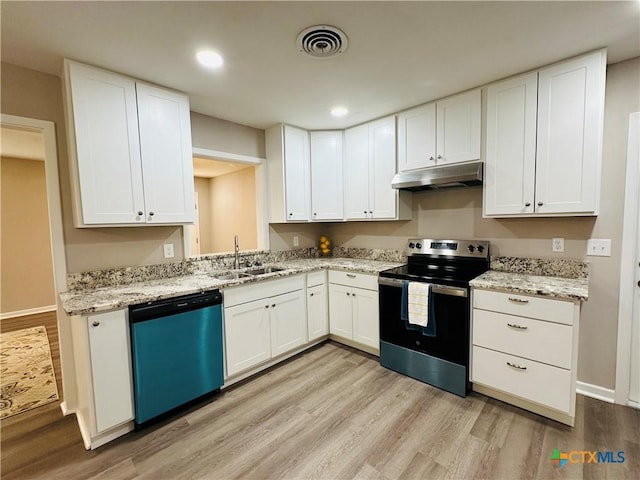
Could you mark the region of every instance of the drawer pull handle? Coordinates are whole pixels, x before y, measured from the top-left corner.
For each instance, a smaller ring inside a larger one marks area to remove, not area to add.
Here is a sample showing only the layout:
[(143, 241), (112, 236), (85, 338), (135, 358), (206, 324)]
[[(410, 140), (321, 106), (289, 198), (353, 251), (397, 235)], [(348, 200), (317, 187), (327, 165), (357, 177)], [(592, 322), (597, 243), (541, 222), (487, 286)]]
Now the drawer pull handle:
[(512, 367), (519, 370), (525, 370), (528, 368), (525, 366), (523, 366), (509, 362), (506, 362), (508, 366)]
[(529, 302), (529, 300), (516, 298), (510, 297), (508, 297), (508, 300), (515, 303), (525, 304)]
[(529, 329), (528, 328), (528, 326), (524, 326), (510, 323), (507, 323), (508, 326), (512, 328), (523, 330)]
[(355, 274), (351, 274), (347, 273), (346, 276), (350, 278), (356, 278), (356, 275)]

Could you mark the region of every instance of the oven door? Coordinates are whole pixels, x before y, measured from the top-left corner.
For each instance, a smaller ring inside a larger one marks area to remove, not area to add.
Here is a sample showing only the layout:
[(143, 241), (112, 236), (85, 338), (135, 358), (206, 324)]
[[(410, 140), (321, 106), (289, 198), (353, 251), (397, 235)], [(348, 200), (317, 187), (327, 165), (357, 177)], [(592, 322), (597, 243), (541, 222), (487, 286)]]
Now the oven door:
[(381, 341), (416, 351), (460, 365), (467, 367), (469, 356), (469, 303), (468, 288), (432, 284), (432, 309), (433, 317), (429, 321), (436, 321), (436, 335), (432, 337), (424, 335), (422, 331), (408, 328), (407, 322), (401, 319), (401, 308), (402, 280), (379, 277), (379, 288), (380, 336)]

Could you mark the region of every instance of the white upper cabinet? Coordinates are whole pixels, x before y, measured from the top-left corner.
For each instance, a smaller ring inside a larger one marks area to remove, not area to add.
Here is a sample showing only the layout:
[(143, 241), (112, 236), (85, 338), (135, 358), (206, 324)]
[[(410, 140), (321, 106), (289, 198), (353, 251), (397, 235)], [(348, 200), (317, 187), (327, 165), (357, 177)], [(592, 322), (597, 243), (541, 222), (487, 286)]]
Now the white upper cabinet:
[(138, 83), (134, 79), (67, 60), (65, 64), (65, 81), (66, 107), (70, 152), (70, 164), (74, 201), (74, 219), (76, 227), (185, 223), (193, 222), (195, 217), (190, 125), (188, 96)]
[(269, 187), (269, 196), (270, 222), (277, 223), (292, 221), (310, 221), (310, 156), (309, 133), (305, 130), (287, 125), (276, 125), (266, 131), (265, 137)]
[(311, 164), (311, 200), (312, 220), (342, 220), (344, 216), (343, 199), (343, 131), (311, 131), (310, 136)]
[(481, 115), (481, 91), (477, 89), (401, 112), (398, 116), (398, 171), (407, 171), (440, 165), (470, 161), (480, 159)]
[(397, 191), (391, 187), (391, 181), (396, 172), (396, 139), (395, 116), (391, 116), (376, 121), (346, 130), (345, 135), (345, 214), (346, 220), (371, 219), (396, 219), (405, 217), (405, 209), (399, 209), (399, 195), (406, 193)]
[(496, 83), (487, 88), (487, 117), (486, 166), (484, 216), (513, 216), (598, 215), (605, 86), (606, 52), (602, 50), (544, 68), (539, 71)]

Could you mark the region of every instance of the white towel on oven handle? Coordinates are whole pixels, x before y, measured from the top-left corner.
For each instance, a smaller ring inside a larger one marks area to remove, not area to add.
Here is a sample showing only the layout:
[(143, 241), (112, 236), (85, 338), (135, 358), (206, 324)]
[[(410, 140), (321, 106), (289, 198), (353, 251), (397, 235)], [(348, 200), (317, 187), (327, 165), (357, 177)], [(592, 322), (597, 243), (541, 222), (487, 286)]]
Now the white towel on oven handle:
[(427, 327), (429, 320), (429, 298), (431, 290), (431, 284), (419, 282), (409, 282), (408, 289), (408, 322), (411, 324), (423, 327)]

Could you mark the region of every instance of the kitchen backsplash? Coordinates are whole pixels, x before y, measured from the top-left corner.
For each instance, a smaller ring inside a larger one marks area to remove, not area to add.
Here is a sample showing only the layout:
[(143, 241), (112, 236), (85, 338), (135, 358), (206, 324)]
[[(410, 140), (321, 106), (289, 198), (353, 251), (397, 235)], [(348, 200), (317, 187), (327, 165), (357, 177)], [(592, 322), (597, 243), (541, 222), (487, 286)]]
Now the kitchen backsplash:
[[(235, 260), (234, 253), (222, 254), (203, 255), (180, 262), (101, 270), (68, 274), (67, 279), (68, 290), (88, 290), (102, 287), (133, 284), (132, 283), (169, 278), (193, 274), (227, 270), (233, 269)], [(263, 264), (282, 262), (303, 258), (316, 258), (320, 256), (319, 249), (315, 247), (270, 252), (264, 250), (260, 251), (242, 252), (238, 255), (241, 269), (259, 262)], [(392, 250), (336, 247), (333, 251), (333, 257), (340, 258), (366, 259), (393, 262), (406, 262), (406, 256), (400, 252)]]
[(491, 257), (491, 270), (514, 273), (519, 273), (531, 275), (552, 276), (566, 278), (588, 278), (589, 274), (589, 263), (574, 260), (560, 259), (527, 258), (515, 257)]

